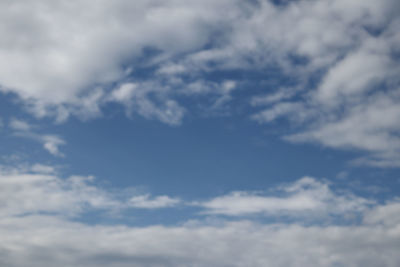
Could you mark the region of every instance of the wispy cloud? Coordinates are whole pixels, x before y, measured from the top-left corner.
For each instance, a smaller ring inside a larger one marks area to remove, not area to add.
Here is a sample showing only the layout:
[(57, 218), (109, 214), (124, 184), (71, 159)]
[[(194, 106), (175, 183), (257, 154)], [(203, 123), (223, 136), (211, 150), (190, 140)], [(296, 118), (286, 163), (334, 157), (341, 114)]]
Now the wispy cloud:
[(59, 147), (66, 144), (65, 140), (60, 137), (56, 135), (44, 134), (40, 134), (35, 131), (34, 128), (37, 128), (25, 121), (14, 118), (12, 118), (9, 123), (9, 128), (14, 131), (13, 134), (18, 137), (27, 138), (38, 142), (42, 144), (44, 149), (54, 156), (60, 157), (64, 157), (64, 154), (60, 151)]
[(64, 145), (65, 145), (65, 141), (59, 137), (55, 135), (44, 135), (42, 136), (37, 136), (40, 138), (38, 138), (43, 144), (44, 149), (45, 149), (51, 154), (55, 156), (63, 157), (65, 155), (59, 151), (59, 146)]
[(9, 123), (9, 127), (14, 130), (19, 131), (30, 131), (32, 128), (32, 126), (28, 123), (25, 121), (14, 118), (12, 118)]
[(367, 209), (372, 202), (364, 198), (348, 193), (341, 193), (333, 191), (329, 186), (329, 184), (310, 177), (304, 177), (294, 183), (272, 190), (268, 193), (244, 192), (233, 192), (227, 195), (217, 197), (205, 202), (201, 202), (197, 204), (205, 208), (205, 214), (217, 214), (235, 216), (257, 215), (272, 216), (306, 217), (315, 219), (322, 217), (334, 215), (338, 215), (342, 216), (347, 213), (356, 213)]
[(181, 202), (179, 198), (173, 198), (165, 195), (163, 196), (158, 196), (153, 198), (148, 194), (144, 194), (146, 195), (133, 196), (135, 197), (130, 198), (128, 202), (128, 206), (137, 208), (154, 209), (162, 208), (171, 207), (175, 206)]

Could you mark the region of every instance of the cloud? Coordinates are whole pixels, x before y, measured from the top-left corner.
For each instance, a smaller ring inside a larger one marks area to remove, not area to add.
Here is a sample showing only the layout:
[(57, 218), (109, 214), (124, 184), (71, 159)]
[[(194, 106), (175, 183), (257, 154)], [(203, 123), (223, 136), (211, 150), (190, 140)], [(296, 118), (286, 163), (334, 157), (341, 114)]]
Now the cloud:
[(37, 164), (33, 164), (31, 167), (32, 172), (36, 173), (47, 174), (56, 174), (56, 172), (57, 168), (53, 166), (41, 164), (35, 163)]
[(299, 123), (305, 120), (309, 115), (307, 111), (304, 107), (302, 103), (282, 102), (276, 104), (272, 107), (268, 109), (253, 115), (252, 118), (260, 123), (266, 123), (271, 122), (282, 116), (291, 115), (292, 117), (291, 119)]
[[(179, 125), (181, 122), (184, 115), (185, 109), (175, 101), (167, 97), (163, 94), (168, 94), (169, 89), (168, 86), (150, 82), (151, 83), (143, 83), (139, 84), (135, 83), (125, 83), (116, 88), (111, 92), (109, 97), (106, 101), (122, 103), (127, 109), (128, 116), (132, 115), (133, 111), (135, 111), (147, 119), (157, 119), (160, 121), (170, 125)], [(150, 97), (156, 93), (156, 97)]]
[(397, 200), (375, 208), (367, 213), (364, 218), (364, 222), (368, 224), (379, 224), (393, 226), (398, 226), (400, 221), (399, 210), (400, 212), (400, 203), (398, 199)]
[(129, 199), (128, 204), (128, 206), (136, 208), (155, 209), (162, 208), (171, 207), (175, 206), (181, 202), (178, 198), (172, 198), (168, 196), (164, 195), (162, 196), (158, 196), (152, 199), (149, 194), (144, 194), (146, 195), (141, 195), (135, 196)]
[(164, 195), (151, 198), (149, 194), (141, 195), (128, 195), (121, 190), (115, 192), (103, 188), (96, 183), (94, 177), (72, 176), (65, 178), (59, 177), (54, 166), (39, 164), (35, 164), (30, 166), (21, 165), (16, 168), (7, 168), (0, 166), (0, 202), (3, 203), (0, 207), (0, 213), (4, 216), (18, 216), (40, 214), (51, 214), (69, 217), (75, 217), (81, 215), (89, 210), (118, 211), (125, 209), (135, 208), (148, 209), (156, 209), (172, 207), (180, 203), (179, 198), (174, 198)]
[[(170, 226), (156, 225), (143, 226), (103, 224), (99, 221), (94, 224), (80, 221), (79, 215), (92, 214), (96, 211), (126, 208), (135, 203), (142, 208), (152, 208), (172, 205), (171, 197), (143, 195), (129, 197), (124, 200), (119, 192), (99, 187), (91, 177), (74, 176), (65, 179), (49, 173), (49, 167), (37, 167), (26, 170), (0, 167), (0, 264), (9, 267), (83, 266), (200, 266), (320, 266), (324, 267), (349, 266), (379, 266), (396, 267), (400, 262), (397, 251), (400, 244), (399, 217), (399, 201), (395, 199), (382, 204), (372, 203), (367, 207), (363, 198), (332, 191), (327, 184), (312, 178), (302, 178), (296, 182), (278, 187), (284, 194), (277, 197), (240, 195), (230, 203), (225, 202), (223, 209), (241, 211), (243, 206), (252, 212), (256, 210), (269, 210), (275, 215), (288, 212), (298, 212), (308, 214), (306, 209), (326, 209), (341, 216), (354, 212), (358, 212), (363, 220), (349, 224), (332, 221), (321, 223), (304, 224), (303, 221), (270, 223), (245, 220), (213, 220), (189, 218), (182, 223)], [(257, 208), (259, 200), (266, 204), (261, 209)], [(253, 198), (255, 205), (247, 200)]]
[(39, 134), (33, 131), (34, 127), (25, 121), (14, 118), (12, 118), (9, 124), (9, 128), (14, 131), (14, 136), (26, 138), (34, 140), (42, 144), (44, 149), (54, 156), (60, 157), (64, 157), (64, 153), (60, 152), (59, 147), (66, 144), (65, 140), (60, 137), (56, 135), (43, 134)]
[[(279, 89), (274, 94), (253, 98), (252, 105), (265, 105), (264, 109), (251, 117), (261, 123), (269, 123), (280, 118), (286, 118), (295, 126), (294, 133), (288, 134), (283, 139), (293, 142), (311, 142), (338, 149), (355, 149), (369, 153), (352, 162), (382, 167), (398, 167), (400, 163), (399, 139), (397, 133), (400, 129), (398, 108), (400, 101), (399, 80), (400, 65), (396, 57), (400, 41), (397, 28), (399, 24), (397, 13), (400, 7), (395, 1), (382, 1), (378, 3), (370, 1), (356, 1), (349, 3), (342, 1), (335, 1), (320, 3), (301, 1), (297, 4), (290, 4), (285, 13), (290, 14), (290, 10), (294, 11), (296, 6), (300, 19), (292, 30), (299, 35), (298, 44), (294, 46), (292, 51), (297, 51), (297, 56), (303, 55), (306, 61), (299, 66), (287, 64), (289, 71), (307, 78), (299, 80), (304, 90), (293, 90), (288, 93), (286, 88)], [(303, 11), (302, 6), (310, 5), (309, 11)], [(302, 17), (309, 12), (310, 18)], [(320, 17), (324, 12), (326, 17)], [(341, 33), (335, 32), (341, 28)], [(292, 42), (285, 42), (287, 46)]]
[(64, 145), (65, 145), (65, 141), (59, 137), (54, 135), (43, 135), (45, 136), (40, 136), (41, 141), (43, 144), (44, 149), (54, 156), (62, 157), (65, 155), (59, 151), (59, 146)]
[(32, 126), (25, 121), (14, 118), (12, 118), (9, 123), (9, 127), (14, 130), (19, 131), (27, 131), (31, 130)]
[[(4, 1), (0, 4), (0, 33), (4, 40), (0, 44), (0, 62), (8, 62), (0, 65), (0, 92), (15, 94), (28, 110), (38, 117), (53, 117), (59, 124), (73, 115), (86, 120), (101, 115), (103, 108), (111, 102), (123, 104), (129, 116), (138, 115), (172, 125), (179, 125), (185, 116), (200, 106), (201, 114), (214, 113), (231, 114), (225, 108), (234, 97), (233, 90), (250, 82), (262, 92), (251, 97), (252, 103), (259, 111), (249, 116), (261, 123), (269, 123), (281, 118), (287, 118), (297, 127), (286, 139), (290, 141), (318, 143), (332, 148), (361, 150), (369, 153), (356, 162), (382, 166), (400, 166), (400, 153), (398, 147), (399, 120), (383, 118), (376, 107), (384, 102), (389, 118), (398, 118), (400, 65), (397, 59), (400, 41), (398, 30), (400, 23), (398, 18), (399, 2), (394, 0), (372, 1), (286, 1), (282, 4), (276, 4), (272, 1), (183, 1), (179, 0), (157, 1), (136, 1), (118, 0), (111, 3), (103, 0), (93, 3), (87, 0), (71, 2), (41, 0), (33, 2), (15, 3)], [(272, 80), (278, 80), (277, 84), (266, 86), (263, 82)], [(352, 128), (345, 126), (356, 121)], [(194, 99), (198, 105), (189, 105)], [(370, 111), (368, 116), (363, 115), (366, 110)], [(392, 144), (388, 150), (387, 142)]]
[[(133, 4), (129, 1), (119, 0), (112, 3), (101, 1), (93, 5), (91, 1), (81, 0), (71, 4), (58, 1), (41, 0), (34, 3), (20, 3), (2, 2), (0, 8), (1, 26), (0, 33), (5, 41), (0, 44), (0, 61), (9, 63), (0, 65), (0, 91), (7, 93), (16, 93), (37, 117), (56, 116), (61, 121), (71, 115), (86, 115), (93, 116), (92, 108), (102, 104), (103, 97), (99, 96), (94, 99), (91, 91), (109, 88), (111, 83), (118, 83), (129, 78), (131, 72), (150, 66), (155, 62), (165, 61), (176, 55), (190, 52), (204, 46), (213, 32), (213, 27), (221, 20), (217, 11), (222, 7), (228, 7), (225, 12), (230, 12), (229, 1), (206, 1), (199, 3), (195, 1), (140, 1)], [(162, 112), (168, 113), (176, 105), (170, 100)], [(90, 106), (85, 105), (89, 100)]]
[[(397, 226), (372, 224), (348, 226), (343, 225), (319, 226), (305, 226), (293, 224), (258, 224), (247, 221), (227, 222), (217, 225), (199, 223), (195, 224), (168, 227), (162, 226), (150, 226), (142, 227), (91, 225), (67, 221), (58, 218), (46, 216), (26, 216), (0, 219), (0, 238), (1, 264), (12, 267), (27, 266), (94, 266), (214, 266), (320, 266), (324, 267), (345, 266), (379, 266), (396, 267), (400, 261), (397, 251), (399, 244), (399, 231)], [(379, 208), (385, 209), (385, 205)]]
[(280, 102), (283, 100), (292, 98), (296, 93), (299, 89), (300, 88), (292, 88), (288, 87), (290, 88), (280, 88), (274, 93), (261, 96), (256, 96), (252, 97), (251, 101), (251, 105), (254, 106), (261, 106), (275, 103)]
[(400, 110), (397, 102), (399, 98), (396, 94), (388, 95), (382, 93), (378, 93), (373, 97), (366, 99), (359, 103), (354, 103), (353, 107), (348, 107), (343, 117), (329, 121), (328, 119), (324, 122), (319, 122), (308, 130), (302, 133), (294, 134), (287, 136), (286, 139), (293, 142), (306, 142), (315, 141), (330, 147), (346, 149), (352, 148), (369, 151), (371, 155), (358, 160), (360, 163), (364, 161), (371, 165), (380, 166), (400, 166), (400, 140), (395, 134), (399, 129), (400, 117)]
[(217, 214), (233, 216), (260, 215), (270, 216), (307, 217), (315, 219), (322, 217), (337, 215), (343, 216), (350, 213), (354, 214), (367, 209), (368, 205), (373, 204), (369, 200), (347, 193), (339, 193), (334, 191), (330, 188), (328, 183), (322, 182), (310, 177), (304, 177), (293, 183), (272, 191), (269, 195), (252, 192), (233, 192), (227, 195), (217, 197), (205, 202), (197, 204), (205, 208), (205, 214)]
[(19, 216), (32, 214), (49, 213), (66, 216), (74, 216), (80, 213), (87, 205), (93, 209), (112, 207), (119, 204), (109, 196), (107, 192), (101, 190), (90, 184), (92, 177), (84, 177), (74, 176), (65, 180), (48, 173), (48, 168), (45, 169), (36, 165), (32, 169), (33, 173), (21, 173), (13, 171), (6, 172), (2, 172), (0, 178), (1, 190), (1, 203), (3, 203), (0, 210), (1, 216)]

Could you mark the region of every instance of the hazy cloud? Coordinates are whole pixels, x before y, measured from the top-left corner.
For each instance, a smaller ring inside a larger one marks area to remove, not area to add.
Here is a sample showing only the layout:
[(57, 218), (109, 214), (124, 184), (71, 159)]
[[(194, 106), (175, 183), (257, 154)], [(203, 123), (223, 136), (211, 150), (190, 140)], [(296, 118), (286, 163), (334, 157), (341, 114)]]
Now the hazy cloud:
[(136, 208), (140, 208), (153, 209), (171, 207), (175, 206), (181, 202), (178, 198), (173, 198), (165, 195), (152, 198), (149, 194), (144, 194), (146, 195), (141, 195), (135, 196), (129, 199), (128, 204), (128, 206)]

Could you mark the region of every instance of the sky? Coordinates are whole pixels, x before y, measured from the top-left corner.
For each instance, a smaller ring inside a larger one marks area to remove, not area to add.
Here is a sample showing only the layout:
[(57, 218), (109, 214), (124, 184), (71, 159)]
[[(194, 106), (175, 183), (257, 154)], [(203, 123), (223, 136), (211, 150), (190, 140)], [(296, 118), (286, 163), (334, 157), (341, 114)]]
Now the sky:
[(176, 266), (242, 266), (395, 267), (400, 266), (400, 61), (400, 2), (396, 0), (329, 0), (323, 1), (301, 0), (123, 0), (105, 1), (75, 0), (0, 0), (0, 265), (9, 267)]

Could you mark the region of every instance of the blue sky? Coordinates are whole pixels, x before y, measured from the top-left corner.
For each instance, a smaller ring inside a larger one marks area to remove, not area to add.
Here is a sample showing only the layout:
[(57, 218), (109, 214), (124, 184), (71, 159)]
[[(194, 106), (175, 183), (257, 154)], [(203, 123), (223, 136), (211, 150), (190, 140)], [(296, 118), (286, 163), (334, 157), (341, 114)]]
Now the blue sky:
[(102, 1), (79, 0), (75, 2), (41, 0), (37, 1), (0, 1), (0, 175), (0, 265), (13, 267), (28, 266), (377, 266), (399, 266), (400, 259), (396, 252), (399, 246), (400, 204), (400, 77), (399, 51), (400, 43), (400, 5), (396, 0), (370, 1), (331, 0), (327, 1), (238, 1), (234, 0)]

